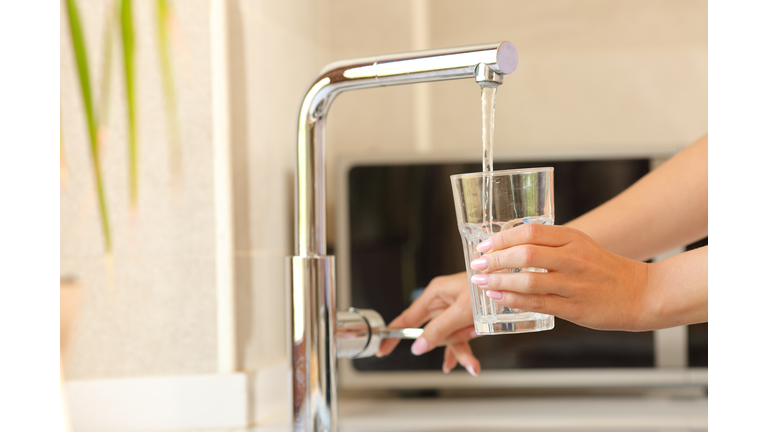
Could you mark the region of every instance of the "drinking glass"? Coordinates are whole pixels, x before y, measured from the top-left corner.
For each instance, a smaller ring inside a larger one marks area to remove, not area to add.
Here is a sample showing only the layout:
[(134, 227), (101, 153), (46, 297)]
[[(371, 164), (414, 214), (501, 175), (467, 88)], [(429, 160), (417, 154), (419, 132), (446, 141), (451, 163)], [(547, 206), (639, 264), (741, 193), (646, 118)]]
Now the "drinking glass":
[[(553, 167), (542, 167), (452, 175), (451, 179), (458, 225), (463, 244), (476, 333), (483, 335), (531, 332), (547, 330), (554, 328), (554, 316), (526, 311), (501, 305), (485, 295), (485, 291), (471, 282), (472, 275), (482, 273), (469, 267), (471, 262), (483, 255), (475, 249), (478, 244), (490, 238), (493, 234), (525, 224), (543, 224), (550, 225), (554, 224)], [(529, 268), (504, 269), (495, 273), (512, 272), (546, 272), (545, 269)]]

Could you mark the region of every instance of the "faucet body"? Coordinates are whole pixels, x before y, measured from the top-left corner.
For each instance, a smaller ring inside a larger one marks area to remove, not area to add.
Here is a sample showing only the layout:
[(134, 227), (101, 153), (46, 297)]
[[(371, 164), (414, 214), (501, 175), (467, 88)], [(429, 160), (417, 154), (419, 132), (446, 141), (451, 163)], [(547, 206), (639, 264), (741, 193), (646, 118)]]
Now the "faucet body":
[[(324, 126), (331, 103), (337, 95), (343, 91), (374, 87), (466, 78), (501, 83), (503, 75), (511, 73), (516, 69), (518, 61), (517, 50), (510, 42), (500, 43), (354, 59), (331, 63), (322, 70), (305, 95), (299, 115), (296, 181), (296, 255), (287, 259), (291, 312), (289, 320), (292, 364), (293, 431), (337, 431), (337, 366), (337, 323), (334, 257), (326, 255), (326, 174)], [(358, 351), (342, 349), (340, 355), (360, 356)], [(376, 313), (372, 311), (362, 321), (369, 322)], [(375, 351), (369, 347), (361, 351), (369, 355)], [(352, 315), (344, 311), (342, 322)]]

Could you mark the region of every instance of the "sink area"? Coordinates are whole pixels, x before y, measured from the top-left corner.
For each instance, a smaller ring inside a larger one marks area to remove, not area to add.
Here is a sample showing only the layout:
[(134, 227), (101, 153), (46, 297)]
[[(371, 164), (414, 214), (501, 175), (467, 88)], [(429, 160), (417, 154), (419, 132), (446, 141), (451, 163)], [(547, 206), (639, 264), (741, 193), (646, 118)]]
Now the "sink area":
[(348, 400), (340, 405), (340, 430), (346, 432), (381, 432), (386, 431), (421, 432), (444, 431), (574, 431), (581, 430), (650, 431), (684, 431), (707, 430), (707, 399), (681, 400), (625, 398), (615, 397), (551, 398), (496, 398), (402, 399), (367, 401)]
[[(690, 398), (625, 396), (580, 396), (576, 397), (501, 397), (397, 398), (353, 399), (339, 398), (339, 432), (569, 432), (597, 431), (602, 432), (699, 432), (708, 430), (708, 400), (703, 397)], [(290, 430), (286, 419), (284, 424), (265, 425), (246, 431), (251, 432), (281, 432)]]

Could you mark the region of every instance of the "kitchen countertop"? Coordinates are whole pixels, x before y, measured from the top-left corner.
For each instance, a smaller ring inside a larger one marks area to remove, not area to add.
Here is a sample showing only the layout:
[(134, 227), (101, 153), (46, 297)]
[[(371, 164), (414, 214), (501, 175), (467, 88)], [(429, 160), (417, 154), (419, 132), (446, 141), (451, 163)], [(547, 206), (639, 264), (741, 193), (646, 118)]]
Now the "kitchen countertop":
[[(600, 397), (581, 396), (577, 397), (508, 397), (394, 398), (339, 399), (339, 432), (379, 432), (390, 431), (413, 432), (463, 431), (494, 432), (508, 431), (523, 432), (533, 431), (544, 432), (608, 431), (615, 432), (693, 432), (706, 431), (708, 426), (708, 400), (704, 397), (692, 398), (620, 396)], [(290, 429), (284, 416), (279, 420), (248, 429), (233, 429), (226, 432), (284, 432)]]

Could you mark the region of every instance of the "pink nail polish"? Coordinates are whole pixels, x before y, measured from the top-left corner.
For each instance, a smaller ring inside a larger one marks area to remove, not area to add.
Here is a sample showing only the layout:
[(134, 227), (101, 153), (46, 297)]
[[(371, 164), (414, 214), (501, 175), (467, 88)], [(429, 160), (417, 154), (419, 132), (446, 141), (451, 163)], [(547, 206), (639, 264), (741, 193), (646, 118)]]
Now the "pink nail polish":
[(484, 270), (488, 268), (488, 263), (486, 258), (482, 257), (471, 262), (470, 265), (471, 268), (477, 270)]
[(472, 365), (468, 365), (467, 367), (466, 365), (466, 369), (472, 376), (477, 377), (478, 375), (478, 374), (474, 369)]
[(419, 337), (413, 344), (411, 348), (412, 354), (416, 355), (418, 356), (423, 354), (427, 351), (428, 347), (428, 342), (423, 337)]
[(471, 280), (474, 284), (482, 286), (488, 285), (489, 281), (489, 275), (481, 274), (476, 274), (471, 277)]
[(490, 298), (494, 300), (500, 300), (502, 299), (504, 295), (502, 292), (493, 290), (486, 290), (486, 295)]
[(481, 242), (476, 248), (477, 251), (483, 253), (481, 252), (486, 252), (490, 250), (492, 245), (490, 240), (486, 240), (486, 241)]

